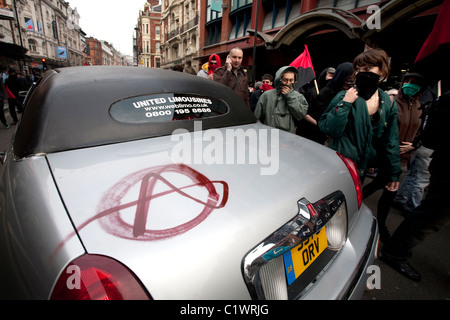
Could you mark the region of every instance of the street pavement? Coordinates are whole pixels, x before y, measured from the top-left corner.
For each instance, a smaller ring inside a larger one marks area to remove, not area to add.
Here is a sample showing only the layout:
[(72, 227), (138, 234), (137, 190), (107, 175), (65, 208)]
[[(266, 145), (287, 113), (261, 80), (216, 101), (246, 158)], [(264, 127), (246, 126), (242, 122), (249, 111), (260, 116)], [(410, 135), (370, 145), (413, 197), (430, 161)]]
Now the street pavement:
[[(11, 125), (8, 129), (3, 126), (0, 121), (0, 151), (4, 151), (8, 145), (10, 139), (14, 132), (16, 128), (16, 125)], [(4, 108), (4, 113), (8, 124), (11, 124), (13, 121), (9, 113), (8, 106), (6, 102)], [(19, 120), (21, 115), (17, 113)]]
[[(413, 250), (413, 255), (409, 262), (422, 274), (422, 280), (419, 282), (415, 282), (408, 279), (399, 274), (383, 262), (378, 259), (374, 263), (380, 267), (380, 289), (373, 289), (365, 293), (363, 299), (366, 300), (450, 300), (450, 252), (448, 248), (450, 244), (450, 225), (447, 225), (437, 233), (431, 235), (421, 244)], [(0, 151), (5, 150), (16, 128), (15, 124), (6, 130), (0, 123)], [(401, 222), (403, 217), (398, 210), (392, 209), (391, 210), (387, 220), (387, 226), (392, 235), (395, 229)], [(366, 204), (376, 216), (376, 207), (378, 199), (381, 194), (381, 189), (365, 200)], [(13, 122), (5, 105), (5, 113), (8, 123)]]
[[(447, 225), (438, 232), (432, 234), (425, 239), (425, 241), (413, 249), (412, 256), (409, 261), (414, 268), (421, 273), (422, 278), (420, 282), (415, 282), (406, 278), (395, 271), (385, 263), (378, 259), (374, 263), (380, 267), (381, 281), (381, 288), (372, 290), (365, 293), (364, 298), (366, 300), (450, 300), (450, 252), (447, 247), (450, 243), (450, 225)], [(388, 216), (386, 223), (391, 235), (403, 219), (401, 212), (392, 208)], [(368, 197), (365, 201), (366, 205), (371, 209), (375, 216), (377, 203), (382, 191), (381, 190)]]

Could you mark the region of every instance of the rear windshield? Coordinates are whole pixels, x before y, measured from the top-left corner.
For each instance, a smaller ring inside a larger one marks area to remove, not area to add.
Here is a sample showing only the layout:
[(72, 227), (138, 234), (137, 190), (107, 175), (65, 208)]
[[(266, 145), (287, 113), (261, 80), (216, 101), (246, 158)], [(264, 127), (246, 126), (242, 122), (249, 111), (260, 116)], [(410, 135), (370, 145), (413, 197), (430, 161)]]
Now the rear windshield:
[(177, 129), (184, 129), (192, 133), (196, 130), (195, 121), (201, 121), (203, 130), (243, 125), (256, 122), (256, 118), (244, 101), (229, 88), (217, 82), (189, 74), (153, 68), (94, 66), (90, 67), (73, 67), (48, 70), (37, 85), (26, 98), (25, 111), (17, 128), (14, 140), (14, 156), (19, 159), (39, 154), (44, 154), (170, 135)]
[(220, 116), (228, 113), (228, 106), (221, 100), (206, 96), (182, 93), (161, 93), (129, 98), (116, 102), (111, 106), (110, 111), (112, 118), (119, 122), (133, 124), (151, 123), (160, 122), (169, 122), (181, 120), (187, 120), (202, 119)]

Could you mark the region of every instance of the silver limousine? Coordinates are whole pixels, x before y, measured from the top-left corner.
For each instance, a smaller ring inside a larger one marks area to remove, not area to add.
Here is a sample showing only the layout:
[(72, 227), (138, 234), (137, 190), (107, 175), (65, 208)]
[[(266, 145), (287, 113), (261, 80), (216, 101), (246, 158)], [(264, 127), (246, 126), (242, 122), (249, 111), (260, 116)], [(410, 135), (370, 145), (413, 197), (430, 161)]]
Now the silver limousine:
[(74, 67), (50, 70), (30, 89), (24, 101), (25, 111), (8, 148), (1, 154), (0, 175), (0, 296), (4, 299), (133, 299), (197, 300), (284, 299), (357, 299), (362, 297), (368, 277), (367, 267), (373, 264), (378, 238), (377, 225), (371, 211), (362, 203), (361, 188), (354, 163), (334, 151), (301, 137), (260, 124), (245, 104), (228, 88), (211, 80), (172, 71), (127, 67)]

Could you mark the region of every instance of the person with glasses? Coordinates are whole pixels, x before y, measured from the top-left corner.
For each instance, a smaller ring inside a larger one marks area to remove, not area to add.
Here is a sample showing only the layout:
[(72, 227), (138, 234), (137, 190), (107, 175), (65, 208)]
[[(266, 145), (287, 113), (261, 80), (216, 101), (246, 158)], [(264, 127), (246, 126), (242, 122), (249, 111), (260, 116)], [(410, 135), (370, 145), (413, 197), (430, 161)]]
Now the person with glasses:
[(256, 117), (261, 123), (283, 130), (293, 133), (295, 133), (295, 121), (299, 121), (306, 115), (308, 108), (308, 104), (304, 96), (294, 89), (295, 84), (299, 78), (299, 73), (298, 69), (292, 66), (283, 66), (275, 73), (275, 89), (264, 92), (259, 99), (254, 113)]
[(363, 196), (367, 197), (380, 187), (384, 190), (378, 203), (377, 214), (381, 240), (386, 241), (389, 237), (385, 223), (386, 218), (399, 186), (399, 178), (402, 172), (399, 148), (398, 117), (398, 108), (396, 102), (391, 100), (388, 94), (377, 86), (389, 76), (389, 59), (387, 53), (381, 49), (370, 49), (356, 56), (353, 62), (355, 82), (356, 86), (340, 92), (334, 97), (326, 111), (322, 115), (318, 123), (320, 130), (330, 137), (328, 146), (354, 161), (359, 171), (360, 178), (363, 182), (369, 168), (378, 168), (378, 174), (368, 188), (363, 188)]

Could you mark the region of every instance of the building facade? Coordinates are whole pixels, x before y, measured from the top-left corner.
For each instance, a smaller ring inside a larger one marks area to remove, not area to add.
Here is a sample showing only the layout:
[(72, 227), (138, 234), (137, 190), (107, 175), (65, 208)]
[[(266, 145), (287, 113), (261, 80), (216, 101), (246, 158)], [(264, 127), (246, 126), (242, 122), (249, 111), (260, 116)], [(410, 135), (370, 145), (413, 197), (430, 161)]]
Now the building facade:
[(1, 0), (0, 5), (0, 65), (6, 67), (14, 67), (25, 75), (42, 72), (49, 68), (89, 65), (132, 65), (131, 61), (105, 41), (103, 45), (98, 39), (90, 38), (91, 49), (84, 33), (79, 24), (80, 16), (76, 8), (72, 8), (69, 2), (62, 0)]
[(220, 55), (223, 62), (232, 47), (241, 47), (244, 52), (243, 66), (246, 67), (250, 81), (258, 80), (265, 73), (275, 74), (279, 67), (288, 64), (304, 51), (304, 45), (308, 46), (316, 74), (330, 66), (336, 67), (341, 62), (350, 61), (367, 46), (384, 48), (391, 57), (392, 80), (398, 79), (402, 71), (411, 67), (418, 52), (431, 30), (442, 0), (418, 0), (413, 2), (405, 0), (281, 0), (277, 1), (267, 0), (208, 0), (201, 1), (200, 16), (199, 53), (198, 58), (200, 65), (208, 60), (209, 56), (214, 53)]
[(199, 68), (199, 63), (198, 59), (199, 51), (200, 27), (201, 3), (206, 1), (194, 0), (161, 0), (163, 42), (161, 46), (162, 58), (162, 62), (161, 67), (165, 69), (172, 69), (194, 74), (196, 74)]
[(160, 51), (161, 43), (161, 7), (158, 0), (149, 0), (144, 4), (144, 9), (139, 11), (139, 15), (135, 31), (136, 31), (135, 45), (136, 55), (136, 63), (139, 67), (154, 68), (159, 68), (161, 64), (161, 49)]
[(6, 36), (1, 40), (7, 43), (20, 46), (27, 50), (26, 53), (15, 61), (6, 61), (7, 66), (18, 65), (21, 71), (27, 74), (35, 72), (42, 72), (44, 66), (53, 67), (82, 65), (84, 59), (82, 49), (82, 32), (79, 26), (79, 16), (78, 12), (70, 7), (68, 2), (61, 0), (11, 0), (10, 2), (14, 20), (1, 20), (1, 32)]
[(104, 40), (99, 40), (93, 37), (85, 37), (86, 47), (86, 55), (84, 61), (84, 65), (94, 65), (117, 66), (133, 66), (132, 58), (124, 55), (119, 52), (113, 45), (108, 42)]
[(241, 47), (244, 52), (244, 65), (251, 81), (257, 80), (265, 73), (274, 73), (280, 66), (288, 64), (303, 52), (305, 43), (308, 47), (316, 73), (344, 61), (350, 61), (367, 46), (384, 48), (392, 58), (392, 69), (394, 73), (408, 69), (431, 30), (442, 0), (415, 0), (413, 6), (410, 0), (202, 0), (147, 0), (138, 17), (134, 42), (134, 62), (130, 62), (106, 42), (86, 37), (79, 25), (80, 16), (76, 9), (72, 9), (69, 2), (62, 0), (1, 0), (0, 5), (0, 66), (13, 66), (27, 73), (43, 71), (44, 64), (50, 68), (64, 66), (91, 65), (133, 65), (145, 67), (158, 67), (196, 74), (211, 54), (219, 54), (223, 62), (232, 47)]

